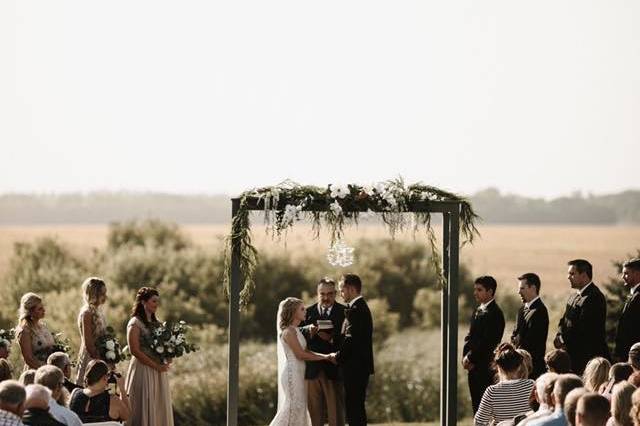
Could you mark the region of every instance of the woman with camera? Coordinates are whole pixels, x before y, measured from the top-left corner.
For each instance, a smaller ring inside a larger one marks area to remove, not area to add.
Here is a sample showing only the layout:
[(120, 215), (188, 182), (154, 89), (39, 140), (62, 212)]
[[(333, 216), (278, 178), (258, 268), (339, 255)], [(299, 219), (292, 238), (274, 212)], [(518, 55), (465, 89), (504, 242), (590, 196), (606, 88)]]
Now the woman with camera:
[[(87, 366), (84, 378), (85, 389), (79, 388), (74, 390), (71, 396), (69, 408), (77, 414), (84, 423), (112, 421), (126, 421), (130, 415), (130, 410), (128, 398), (125, 389), (123, 377), (114, 371), (111, 371), (108, 365), (103, 361), (99, 360), (91, 360)], [(120, 395), (111, 395), (108, 389), (109, 383), (116, 383)]]

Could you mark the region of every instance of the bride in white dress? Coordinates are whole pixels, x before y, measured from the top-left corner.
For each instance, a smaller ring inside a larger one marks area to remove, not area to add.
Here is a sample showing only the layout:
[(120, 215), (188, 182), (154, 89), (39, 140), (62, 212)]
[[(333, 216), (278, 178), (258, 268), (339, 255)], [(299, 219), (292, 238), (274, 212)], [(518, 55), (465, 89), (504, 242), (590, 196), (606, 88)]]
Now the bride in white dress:
[(302, 300), (290, 297), (280, 302), (278, 312), (278, 333), (277, 346), (278, 368), (278, 399), (277, 412), (269, 426), (310, 426), (311, 422), (307, 408), (307, 395), (305, 379), (305, 361), (328, 361), (335, 362), (335, 358), (331, 355), (320, 354), (306, 350), (306, 340), (298, 328), (299, 324), (305, 319), (305, 308)]

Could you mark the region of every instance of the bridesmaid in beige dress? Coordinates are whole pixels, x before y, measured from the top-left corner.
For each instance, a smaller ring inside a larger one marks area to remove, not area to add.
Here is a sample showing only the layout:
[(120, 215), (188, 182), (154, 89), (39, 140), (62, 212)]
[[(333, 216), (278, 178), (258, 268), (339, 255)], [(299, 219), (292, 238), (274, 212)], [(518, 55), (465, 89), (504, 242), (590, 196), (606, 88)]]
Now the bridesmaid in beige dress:
[(138, 290), (132, 313), (132, 317), (127, 326), (127, 341), (132, 357), (126, 379), (126, 387), (131, 407), (131, 416), (127, 422), (127, 426), (174, 426), (168, 375), (169, 365), (163, 364), (146, 354), (141, 346), (140, 337), (149, 334), (153, 325), (158, 323), (155, 314), (159, 304), (159, 292), (153, 288), (143, 287)]
[(17, 339), (25, 365), (24, 370), (37, 369), (41, 366), (46, 364), (46, 356), (44, 360), (37, 357), (38, 352), (47, 354), (55, 343), (53, 335), (41, 321), (44, 317), (46, 312), (44, 306), (42, 298), (38, 295), (34, 293), (27, 293), (22, 296), (19, 311), (19, 322), (16, 328)]
[(107, 290), (105, 282), (101, 278), (91, 277), (85, 280), (82, 285), (84, 304), (79, 313), (77, 321), (81, 339), (80, 351), (77, 364), (76, 385), (84, 386), (84, 379), (87, 366), (92, 359), (96, 360), (100, 359), (100, 355), (95, 345), (96, 339), (104, 334), (106, 329), (106, 323), (101, 307), (107, 300)]

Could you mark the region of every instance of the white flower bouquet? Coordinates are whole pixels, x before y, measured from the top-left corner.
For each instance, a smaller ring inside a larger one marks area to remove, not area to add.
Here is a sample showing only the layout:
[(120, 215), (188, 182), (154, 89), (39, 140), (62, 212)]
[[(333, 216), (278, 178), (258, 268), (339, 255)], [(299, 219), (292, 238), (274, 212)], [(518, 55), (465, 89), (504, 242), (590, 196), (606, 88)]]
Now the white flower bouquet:
[(118, 338), (115, 335), (115, 330), (111, 327), (107, 327), (104, 334), (97, 338), (95, 344), (101, 359), (108, 363), (116, 364), (127, 358), (124, 352), (121, 348)]
[(163, 363), (168, 363), (171, 359), (181, 357), (188, 353), (198, 350), (197, 346), (189, 342), (187, 335), (190, 327), (183, 320), (176, 323), (165, 322), (152, 328), (149, 334), (143, 337), (143, 345), (146, 349), (146, 352)]

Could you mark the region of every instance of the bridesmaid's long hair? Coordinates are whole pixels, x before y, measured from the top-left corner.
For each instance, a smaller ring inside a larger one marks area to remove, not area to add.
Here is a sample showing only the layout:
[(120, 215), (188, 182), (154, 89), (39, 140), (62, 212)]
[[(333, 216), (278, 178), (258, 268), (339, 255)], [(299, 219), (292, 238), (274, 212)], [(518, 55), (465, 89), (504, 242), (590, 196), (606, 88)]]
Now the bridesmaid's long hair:
[(26, 327), (33, 327), (33, 320), (31, 316), (33, 309), (37, 307), (42, 301), (42, 297), (34, 293), (30, 292), (23, 295), (21, 299), (18, 314), (18, 325), (20, 329), (24, 329)]
[[(145, 312), (143, 302), (146, 302), (154, 296), (159, 296), (159, 292), (155, 288), (149, 287), (142, 287), (137, 291), (135, 302), (132, 309), (131, 316), (140, 319), (145, 325), (149, 325)], [(152, 314), (152, 322), (159, 322), (154, 314)]]
[(99, 305), (101, 296), (105, 293), (106, 289), (106, 283), (102, 279), (95, 277), (89, 277), (82, 283), (83, 297), (86, 306), (91, 306), (96, 307)]

